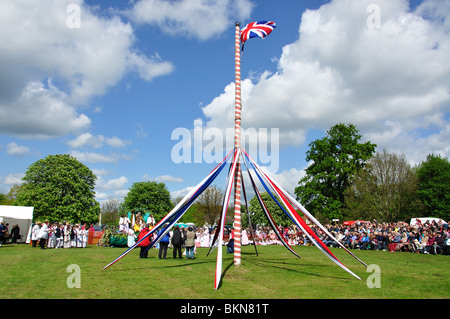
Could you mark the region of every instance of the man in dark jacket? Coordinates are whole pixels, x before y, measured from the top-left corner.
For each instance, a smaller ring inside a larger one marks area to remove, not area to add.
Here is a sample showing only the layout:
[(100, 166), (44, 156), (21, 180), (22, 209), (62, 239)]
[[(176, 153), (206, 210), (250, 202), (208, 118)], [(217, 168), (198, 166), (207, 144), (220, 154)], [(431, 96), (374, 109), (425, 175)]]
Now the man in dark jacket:
[(182, 249), (181, 249), (184, 242), (183, 234), (180, 230), (179, 226), (176, 225), (174, 228), (172, 239), (173, 251), (173, 258), (176, 259), (177, 257), (177, 252), (179, 257), (181, 260), (182, 258)]

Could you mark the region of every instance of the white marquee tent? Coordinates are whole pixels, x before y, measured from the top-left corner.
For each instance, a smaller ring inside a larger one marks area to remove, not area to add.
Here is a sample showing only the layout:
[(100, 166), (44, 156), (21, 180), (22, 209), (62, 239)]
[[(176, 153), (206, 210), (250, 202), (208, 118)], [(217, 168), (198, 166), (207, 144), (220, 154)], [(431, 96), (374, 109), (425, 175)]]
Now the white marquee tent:
[(13, 225), (17, 224), (19, 225), (21, 238), (18, 242), (25, 243), (23, 242), (29, 243), (30, 241), (32, 223), (33, 217), (33, 213), (34, 207), (14, 206), (0, 205), (0, 221), (4, 220), (5, 224), (9, 222), (9, 231), (11, 232)]

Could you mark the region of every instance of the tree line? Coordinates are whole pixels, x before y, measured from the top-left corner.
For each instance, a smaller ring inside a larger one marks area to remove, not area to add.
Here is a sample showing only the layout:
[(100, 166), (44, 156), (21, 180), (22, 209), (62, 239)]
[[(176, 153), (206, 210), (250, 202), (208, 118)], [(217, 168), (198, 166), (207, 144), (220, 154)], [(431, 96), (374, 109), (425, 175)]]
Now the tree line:
[[(362, 137), (355, 125), (339, 123), (328, 130), (326, 136), (310, 143), (305, 157), (309, 164), (295, 191), (296, 198), (317, 218), (323, 222), (363, 219), (393, 222), (422, 216), (437, 217), (448, 221), (450, 216), (450, 164), (448, 159), (434, 154), (429, 154), (423, 162), (415, 166), (411, 166), (404, 155), (382, 151), (376, 152), (377, 145), (369, 141), (361, 142)], [(21, 185), (13, 185), (8, 194), (0, 194), (0, 204), (7, 205), (34, 206), (34, 218), (38, 220), (97, 223), (101, 217), (101, 224), (116, 224), (120, 216), (132, 211), (151, 212), (157, 220), (165, 216), (181, 198), (172, 200), (165, 184), (151, 181), (133, 183), (123, 201), (111, 198), (100, 205), (95, 198), (95, 186), (96, 176), (89, 168), (68, 154), (50, 155), (34, 163), (27, 169)], [(220, 214), (223, 196), (223, 191), (218, 187), (210, 186), (182, 217), (181, 222), (193, 222), (200, 225), (214, 223)], [(266, 192), (262, 196), (276, 222), (281, 225), (286, 225), (291, 222)], [(253, 223), (267, 224), (263, 213), (255, 196), (248, 204)], [(233, 210), (229, 208), (229, 222), (233, 217)], [(242, 221), (245, 228), (248, 220), (243, 216)], [(246, 206), (241, 210), (246, 213)]]

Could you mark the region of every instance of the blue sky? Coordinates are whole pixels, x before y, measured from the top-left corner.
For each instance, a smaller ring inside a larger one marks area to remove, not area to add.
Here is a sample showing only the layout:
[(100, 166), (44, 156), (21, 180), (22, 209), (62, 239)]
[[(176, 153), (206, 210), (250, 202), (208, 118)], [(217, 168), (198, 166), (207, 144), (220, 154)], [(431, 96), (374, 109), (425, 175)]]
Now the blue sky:
[[(448, 1), (358, 0), (321, 1), (182, 0), (174, 1), (114, 1), (48, 0), (36, 2), (21, 0), (3, 0), (0, 6), (0, 192), (6, 193), (14, 183), (18, 183), (32, 163), (51, 154), (72, 154), (98, 175), (96, 191), (99, 203), (111, 198), (122, 200), (132, 183), (147, 180), (163, 181), (174, 197), (184, 195), (216, 166), (204, 157), (200, 163), (192, 163), (198, 141), (182, 139), (177, 133), (188, 132), (194, 137), (194, 123), (201, 124), (202, 131), (221, 135), (223, 141), (234, 116), (234, 22), (239, 20), (242, 26), (255, 20), (273, 20), (278, 27), (265, 39), (251, 39), (246, 44), (242, 60), (243, 129), (256, 141), (254, 157), (291, 193), (307, 167), (305, 154), (311, 141), (323, 137), (328, 129), (339, 122), (355, 124), (365, 139), (377, 144), (377, 149), (404, 154), (412, 165), (420, 163), (431, 153), (449, 156), (450, 67), (448, 63), (450, 52), (450, 5)], [(191, 161), (178, 163), (172, 151), (187, 142), (192, 154)], [(263, 136), (249, 133), (266, 128), (270, 133), (268, 142)], [(265, 161), (261, 147), (270, 146), (273, 151)], [(220, 187), (225, 187), (225, 175), (215, 183)], [(215, 148), (224, 157), (229, 149)], [(210, 142), (203, 137), (203, 147)]]

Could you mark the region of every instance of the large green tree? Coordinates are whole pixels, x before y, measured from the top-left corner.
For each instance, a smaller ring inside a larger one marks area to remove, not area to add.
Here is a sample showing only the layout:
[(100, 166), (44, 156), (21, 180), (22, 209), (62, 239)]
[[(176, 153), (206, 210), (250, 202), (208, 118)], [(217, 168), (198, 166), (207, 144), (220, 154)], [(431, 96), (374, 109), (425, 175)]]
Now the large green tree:
[(405, 156), (386, 152), (384, 149), (382, 153), (376, 153), (375, 157), (368, 161), (365, 167), (356, 174), (346, 192), (346, 205), (349, 217), (353, 219), (377, 219), (378, 221), (393, 222), (400, 220), (408, 220), (412, 217), (416, 216), (421, 209), (421, 203), (417, 195), (418, 180), (414, 171), (407, 162)]
[[(261, 193), (261, 197), (268, 210), (270, 214), (273, 218), (276, 224), (280, 226), (288, 226), (292, 224), (292, 222), (289, 218), (272, 198), (269, 193), (265, 192)], [(262, 209), (257, 197), (255, 196), (249, 201), (249, 207), (252, 225), (271, 226), (267, 218)], [(248, 218), (247, 214), (242, 216), (242, 223), (243, 227), (248, 227)]]
[(450, 219), (450, 164), (447, 158), (443, 158), (439, 155), (430, 154), (425, 161), (420, 164), (417, 169), (417, 174), (419, 181), (419, 188), (418, 193), (425, 206), (426, 211), (422, 214), (429, 216), (441, 218), (447, 221)]
[(134, 210), (144, 212), (150, 212), (153, 214), (156, 221), (162, 219), (173, 207), (173, 202), (172, 204), (170, 193), (167, 189), (165, 184), (152, 181), (147, 181), (143, 182), (137, 182), (133, 183), (124, 199), (123, 206), (123, 210), (128, 211)]
[(299, 182), (299, 186), (294, 190), (297, 198), (309, 211), (317, 217), (322, 219), (326, 218), (331, 219), (337, 218), (342, 220), (345, 203), (345, 198), (344, 193), (354, 175), (358, 172), (373, 155), (375, 151), (376, 145), (369, 142), (361, 143), (361, 136), (355, 125), (339, 123), (332, 127), (324, 138), (315, 140), (309, 144), (310, 148), (306, 154), (306, 160), (311, 163), (306, 170), (306, 175)]
[(96, 177), (94, 173), (86, 166), (70, 155), (64, 154), (50, 155), (43, 159), (37, 161), (30, 166), (26, 172), (22, 180), (24, 181), (17, 194), (15, 205), (28, 206), (34, 206), (34, 220), (65, 221), (74, 222), (78, 223), (83, 222), (90, 223), (98, 221), (100, 210), (100, 205), (95, 199), (95, 192), (94, 192)]

